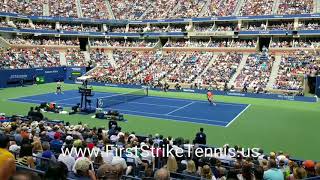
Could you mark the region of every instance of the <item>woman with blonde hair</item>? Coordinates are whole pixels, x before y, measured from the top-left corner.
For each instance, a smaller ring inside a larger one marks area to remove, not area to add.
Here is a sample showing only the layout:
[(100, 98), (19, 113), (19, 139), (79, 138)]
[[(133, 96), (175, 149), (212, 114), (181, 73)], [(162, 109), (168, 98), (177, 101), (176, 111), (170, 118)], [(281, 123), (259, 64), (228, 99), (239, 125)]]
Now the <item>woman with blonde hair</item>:
[(32, 149), (34, 157), (35, 156), (40, 155), (43, 151), (41, 142), (39, 141), (34, 141), (32, 144), (33, 149)]
[(206, 165), (204, 165), (201, 170), (201, 178), (208, 180), (216, 180), (215, 176), (213, 175), (211, 170), (210, 166)]
[(178, 165), (176, 160), (174, 156), (169, 156), (167, 161), (166, 168), (169, 172), (176, 172), (178, 168)]
[(194, 176), (198, 175), (196, 173), (196, 169), (195, 162), (193, 160), (189, 160), (188, 162), (187, 160), (187, 165), (186, 169), (181, 173), (188, 175)]

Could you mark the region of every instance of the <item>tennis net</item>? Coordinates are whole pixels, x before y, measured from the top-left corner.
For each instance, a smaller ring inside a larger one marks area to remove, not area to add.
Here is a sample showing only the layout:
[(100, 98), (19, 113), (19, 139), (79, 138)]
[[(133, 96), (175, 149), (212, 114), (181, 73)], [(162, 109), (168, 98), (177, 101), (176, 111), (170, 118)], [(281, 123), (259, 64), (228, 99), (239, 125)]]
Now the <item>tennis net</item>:
[(141, 89), (127, 93), (114, 95), (112, 96), (102, 97), (97, 99), (97, 108), (105, 108), (119, 104), (124, 103), (131, 101), (148, 96), (148, 88), (145, 88)]

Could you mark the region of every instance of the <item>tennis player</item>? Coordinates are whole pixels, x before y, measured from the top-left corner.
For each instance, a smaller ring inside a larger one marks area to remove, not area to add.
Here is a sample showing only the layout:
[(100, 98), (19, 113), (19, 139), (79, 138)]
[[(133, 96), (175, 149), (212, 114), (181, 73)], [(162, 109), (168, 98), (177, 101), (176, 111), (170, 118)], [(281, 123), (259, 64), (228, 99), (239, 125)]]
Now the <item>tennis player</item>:
[(212, 92), (208, 90), (207, 93), (207, 98), (210, 105), (215, 105), (215, 106), (217, 105), (213, 102), (214, 100), (214, 96)]
[(56, 90), (56, 94), (62, 94), (62, 86), (60, 81), (57, 82)]

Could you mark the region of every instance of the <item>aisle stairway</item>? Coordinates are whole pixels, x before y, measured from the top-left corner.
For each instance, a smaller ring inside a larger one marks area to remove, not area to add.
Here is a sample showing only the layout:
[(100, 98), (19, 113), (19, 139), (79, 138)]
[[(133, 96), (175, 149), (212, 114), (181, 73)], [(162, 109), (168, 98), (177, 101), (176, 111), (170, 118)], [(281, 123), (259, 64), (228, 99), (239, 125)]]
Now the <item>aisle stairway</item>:
[(62, 66), (66, 66), (67, 64), (65, 54), (65, 52), (61, 52), (59, 53), (60, 55), (60, 63)]
[(234, 85), (236, 79), (239, 74), (240, 74), (246, 63), (247, 57), (248, 59), (249, 54), (243, 54), (242, 60), (241, 60), (239, 65), (235, 73), (231, 78), (228, 84), (228, 87), (232, 87), (230, 86)]
[(235, 11), (233, 15), (239, 15), (240, 13), (240, 11), (245, 2), (245, 0), (239, 0), (236, 9), (235, 7)]
[(276, 54), (275, 59), (272, 69), (270, 76), (269, 81), (266, 87), (268, 90), (273, 89), (273, 87), (276, 82), (277, 74), (278, 76), (279, 67), (281, 60), (281, 55), (277, 55)]
[(281, 0), (275, 0), (273, 4), (272, 10), (272, 14), (277, 14), (277, 13)]

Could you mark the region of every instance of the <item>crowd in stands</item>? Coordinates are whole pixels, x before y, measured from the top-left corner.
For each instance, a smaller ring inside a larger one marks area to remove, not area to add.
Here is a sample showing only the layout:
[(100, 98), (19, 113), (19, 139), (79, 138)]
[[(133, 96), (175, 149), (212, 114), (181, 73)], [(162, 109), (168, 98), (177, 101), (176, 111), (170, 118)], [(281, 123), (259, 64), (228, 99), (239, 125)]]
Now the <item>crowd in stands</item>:
[(163, 46), (166, 47), (185, 47), (187, 45), (185, 40), (170, 40)]
[(180, 0), (177, 9), (176, 8), (173, 14), (172, 13), (172, 18), (176, 18), (191, 17), (195, 17), (199, 16), (201, 12), (205, 6), (207, 1), (203, 0), (191, 1), (193, 0)]
[(94, 66), (110, 66), (110, 59), (107, 54), (103, 50), (95, 49), (90, 51), (90, 59)]
[(84, 56), (84, 54), (78, 49), (70, 48), (66, 51), (65, 55), (68, 67), (69, 66), (79, 66), (77, 67), (83, 66), (87, 66), (88, 61), (87, 63)]
[(205, 85), (209, 85), (216, 89), (223, 90), (226, 82), (227, 83), (228, 83), (233, 75), (234, 75), (242, 59), (243, 55), (239, 53), (234, 52), (230, 52), (230, 53), (221, 54), (216, 58), (218, 59), (214, 59), (212, 64), (202, 75), (199, 79), (201, 84)]
[(298, 29), (303, 30), (319, 30), (320, 28), (320, 24), (317, 22), (311, 22), (309, 23), (299, 23), (299, 25)]
[(57, 39), (39, 39), (21, 38), (17, 37), (13, 39), (8, 39), (9, 43), (17, 45), (56, 45), (73, 46), (78, 46), (79, 44), (79, 43), (78, 39), (69, 40)]
[(59, 30), (64, 31), (82, 31), (82, 27), (81, 25), (69, 24), (60, 24), (60, 26)]
[(61, 1), (47, 1), (49, 2), (50, 16), (55, 16), (72, 17), (78, 17), (77, 10), (77, 8), (76, 1), (63, 1), (59, 0)]
[(60, 59), (59, 52), (55, 50), (48, 49), (42, 48), (22, 49), (20, 49), (8, 48), (10, 49), (1, 48), (0, 51), (0, 69), (24, 69), (28, 68), (49, 67), (53, 67), (60, 66)]
[(236, 79), (235, 83), (235, 87), (242, 88), (246, 92), (249, 88), (253, 89), (257, 92), (259, 92), (263, 91), (269, 81), (270, 76), (274, 60), (274, 56), (270, 55), (265, 51), (263, 52), (249, 55), (244, 66), (242, 70)]
[(235, 40), (230, 40), (232, 41), (224, 40), (213, 40), (209, 41), (203, 40), (187, 40), (189, 41), (183, 40), (170, 40), (163, 46), (166, 47), (225, 47), (244, 48), (253, 48), (257, 46), (256, 41), (254, 40), (239, 40), (241, 41)]
[(82, 27), (82, 31), (89, 32), (99, 32), (100, 31), (98, 26), (86, 26), (88, 25)]
[(169, 73), (167, 77), (169, 81), (173, 82), (182, 83), (192, 83), (203, 71), (208, 65), (211, 60), (212, 60), (213, 54), (212, 52), (193, 52), (191, 53), (186, 55), (184, 62), (170, 73)]
[(55, 25), (49, 24), (51, 23), (33, 23), (34, 27), (34, 29), (43, 30), (54, 30), (55, 29)]
[(143, 32), (146, 27), (140, 26), (130, 26), (128, 32)]
[(212, 0), (210, 4), (209, 5), (209, 9), (205, 14), (205, 15), (210, 16), (229, 16), (234, 14), (237, 4), (238, 6), (238, 1), (234, 0), (228, 0), (224, 1), (220, 0)]
[(4, 19), (0, 19), (0, 27), (9, 27), (7, 24)]
[(173, 12), (174, 8), (175, 8), (179, 1), (180, 0), (154, 0), (156, 1), (152, 4), (151, 5), (149, 9), (145, 12), (144, 19), (158, 19), (169, 18)]
[(37, 16), (43, 16), (43, 5), (45, 1), (45, 0), (26, 1), (12, 0), (2, 0), (1, 2), (0, 0), (1, 5), (0, 8), (0, 12), (16, 13), (28, 15)]
[[(263, 149), (258, 149), (257, 156), (250, 155), (250, 151), (238, 145), (232, 146), (226, 144), (220, 149), (210, 149), (217, 154), (207, 157), (200, 153), (194, 153), (197, 148), (209, 148), (206, 144), (208, 139), (203, 128), (191, 139), (179, 137), (174, 138), (170, 136), (166, 137), (155, 132), (155, 135), (140, 136), (134, 132), (127, 132), (119, 126), (117, 122), (113, 120), (108, 125), (101, 127), (90, 127), (84, 123), (73, 124), (48, 120), (38, 107), (32, 107), (26, 117), (14, 116), (9, 118), (4, 116), (0, 118), (5, 121), (0, 124), (0, 157), (2, 161), (0, 165), (0, 179), (7, 179), (30, 179), (39, 180), (41, 175), (45, 179), (52, 179), (53, 177), (90, 180), (119, 179), (123, 176), (138, 176), (144, 179), (167, 180), (171, 178), (220, 180), (229, 179), (254, 179), (258, 180), (269, 179), (283, 180), (288, 179), (303, 179), (309, 177), (315, 177), (320, 175), (320, 164), (308, 159), (302, 162), (291, 160), (289, 154), (281, 151), (277, 152), (264, 153)], [(31, 169), (38, 170), (43, 173), (31, 174)], [(16, 166), (30, 169), (21, 172)], [(182, 156), (177, 155), (179, 149), (183, 151)], [(171, 154), (163, 153), (170, 150)], [(84, 153), (79, 153), (80, 149)]]
[[(144, 1), (134, 0), (129, 0), (125, 1), (121, 0), (109, 0), (111, 7), (111, 9), (116, 19), (138, 19), (142, 18), (147, 19), (174, 18), (189, 17), (212, 16), (233, 16), (239, 1), (233, 0), (211, 0), (208, 5), (206, 0), (171, 0), (167, 1), (161, 0), (148, 0)], [(7, 0), (2, 0), (0, 10), (2, 12), (18, 13), (28, 15), (44, 16), (44, 10), (43, 8), (46, 3), (49, 7), (49, 13), (51, 16), (78, 17), (77, 7), (77, 1), (62, 1), (34, 0), (30, 2), (15, 0), (11, 1)], [(297, 0), (293, 1), (289, 0), (280, 0), (278, 12), (272, 12), (275, 1), (273, 0), (245, 0), (240, 10), (240, 15), (268, 15), (273, 13), (278, 14), (300, 14), (313, 13), (314, 5), (312, 0)], [(88, 18), (105, 19), (109, 19), (110, 17), (109, 11), (106, 2), (103, 0), (95, 0), (91, 1), (87, 0), (80, 0), (79, 3), (82, 16)]]
[(214, 25), (213, 24), (199, 25), (195, 24), (194, 27), (194, 31), (201, 32), (213, 31), (213, 27)]
[(273, 12), (272, 11), (274, 0), (245, 0), (242, 7), (241, 6), (240, 15), (244, 16), (253, 15), (269, 15)]
[(284, 22), (280, 22), (276, 23), (278, 22), (272, 22), (274, 23), (269, 23), (268, 28), (268, 30), (293, 30), (294, 27), (292, 22), (288, 22), (282, 23)]
[(243, 29), (243, 30), (254, 31), (266, 30), (267, 27), (266, 24), (262, 23), (260, 24), (251, 24), (244, 28)]
[(97, 40), (99, 39), (96, 40), (92, 39), (94, 40), (90, 40), (91, 46), (110, 46), (110, 42), (109, 44), (107, 40)]
[(165, 25), (163, 26), (154, 26), (146, 27), (145, 30), (147, 32), (166, 32), (167, 31), (167, 27), (169, 27)]
[(303, 90), (303, 86), (304, 78), (306, 74), (310, 75), (314, 75), (320, 70), (319, 63), (317, 56), (319, 54), (312, 51), (296, 51), (296, 52), (284, 55), (281, 58), (280, 67), (278, 72), (278, 76), (276, 79), (276, 83), (274, 86), (275, 89), (290, 90), (294, 90), (301, 91)]
[(270, 43), (270, 47), (273, 48), (284, 48), (293, 47), (293, 41), (273, 41)]
[(133, 0), (123, 1), (113, 0), (109, 0), (111, 6), (115, 17), (117, 19), (139, 19), (144, 13), (151, 5), (151, 1), (145, 1)]
[(220, 41), (216, 40), (218, 41), (210, 41), (208, 45), (208, 47), (226, 47), (243, 48), (253, 48), (257, 46), (256, 42), (254, 39), (253, 41), (249, 40), (242, 40), (238, 41), (233, 40), (229, 41), (223, 40), (225, 41)]
[(158, 55), (156, 53), (152, 52), (140, 52), (120, 51), (114, 51), (114, 54), (113, 54), (117, 67), (114, 73), (110, 76), (111, 80), (111, 82), (126, 83), (133, 83), (133, 78), (142, 71), (148, 68), (152, 63), (156, 61)]
[(110, 65), (98, 68), (96, 69), (98, 70), (93, 70), (92, 74), (90, 75), (99, 75), (95, 77), (93, 77), (97, 80), (102, 82), (117, 83), (137, 83), (132, 79), (138, 74), (149, 67), (153, 62), (155, 62), (158, 56), (156, 53), (152, 52), (148, 52), (126, 51), (121, 51), (115, 50), (117, 51), (113, 51), (113, 58), (115, 62), (115, 67), (110, 66)]
[(320, 43), (319, 40), (298, 40), (300, 41), (294, 40), (296, 41), (276, 41), (271, 43), (270, 46), (270, 47), (275, 48), (281, 48), (283, 47), (288, 48), (292, 47), (297, 48), (318, 48), (320, 47)]
[(89, 18), (102, 19), (109, 19), (109, 15), (108, 10), (106, 4), (107, 3), (103, 0), (81, 0), (81, 6), (83, 17)]
[(235, 25), (216, 25), (214, 28), (214, 30), (219, 31), (232, 31), (236, 30)]
[(126, 27), (113, 27), (108, 29), (110, 30), (108, 31), (113, 32), (123, 32), (121, 33), (126, 32)]
[(181, 27), (169, 26), (168, 31), (169, 32), (181, 32), (185, 31), (185, 27)]
[(152, 41), (136, 40), (121, 40), (109, 39), (111, 40), (106, 40), (102, 41), (98, 40), (92, 41), (91, 44), (93, 46), (103, 46), (120, 47), (153, 47), (156, 43), (156, 41)]
[(30, 29), (31, 27), (30, 23), (28, 22), (22, 22), (16, 21), (18, 22), (15, 22), (16, 27), (20, 29)]
[(187, 41), (186, 42), (186, 46), (191, 47), (207, 47), (209, 42), (209, 40), (189, 40)]
[(313, 11), (314, 4), (312, 3), (315, 1), (311, 0), (297, 0), (293, 1), (289, 0), (282, 0), (278, 8), (278, 14), (303, 14), (312, 13)]
[(159, 81), (166, 77), (167, 73), (172, 71), (174, 69), (181, 63), (184, 58), (186, 54), (185, 52), (166, 52), (152, 64), (146, 69), (145, 69), (136, 77), (132, 80), (136, 83), (146, 84), (150, 84), (156, 86), (158, 85)]

